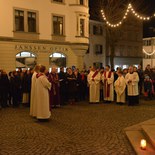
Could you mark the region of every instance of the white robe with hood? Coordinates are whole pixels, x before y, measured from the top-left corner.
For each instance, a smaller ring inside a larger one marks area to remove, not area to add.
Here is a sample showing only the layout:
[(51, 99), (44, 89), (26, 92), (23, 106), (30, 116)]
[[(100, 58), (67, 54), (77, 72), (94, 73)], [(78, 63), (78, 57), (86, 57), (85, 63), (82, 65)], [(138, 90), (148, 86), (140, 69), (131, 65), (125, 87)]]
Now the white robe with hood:
[(48, 80), (46, 76), (47, 75), (42, 74), (44, 75), (41, 75), (41, 76), (37, 78), (36, 83), (36, 99), (37, 97), (36, 101), (37, 105), (36, 103), (36, 118), (39, 119), (49, 119), (51, 115), (49, 101), (49, 91), (51, 88), (51, 84)]

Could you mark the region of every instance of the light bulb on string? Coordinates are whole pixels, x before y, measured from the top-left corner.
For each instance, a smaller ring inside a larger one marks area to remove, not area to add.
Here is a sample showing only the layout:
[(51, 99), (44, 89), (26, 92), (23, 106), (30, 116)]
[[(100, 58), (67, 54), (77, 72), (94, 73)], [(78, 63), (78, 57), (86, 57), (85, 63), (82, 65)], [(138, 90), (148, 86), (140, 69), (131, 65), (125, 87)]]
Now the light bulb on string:
[(113, 28), (120, 26), (127, 17), (129, 12), (131, 11), (135, 17), (136, 17), (140, 20), (149, 20), (153, 17), (155, 17), (155, 13), (151, 16), (146, 17), (148, 16), (142, 16), (137, 13), (134, 9), (131, 4), (129, 4), (124, 15), (120, 21), (118, 23), (114, 24), (108, 21), (105, 14), (103, 8), (101, 11), (103, 18), (106, 22), (107, 25)]

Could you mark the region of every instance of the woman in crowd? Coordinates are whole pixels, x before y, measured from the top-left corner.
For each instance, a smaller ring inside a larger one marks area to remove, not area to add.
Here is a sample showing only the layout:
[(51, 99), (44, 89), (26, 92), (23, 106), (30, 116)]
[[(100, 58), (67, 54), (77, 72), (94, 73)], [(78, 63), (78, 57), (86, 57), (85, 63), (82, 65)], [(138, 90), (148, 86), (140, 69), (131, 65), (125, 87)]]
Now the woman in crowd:
[(11, 83), (12, 87), (12, 91), (13, 103), (13, 107), (18, 107), (20, 102), (21, 87), (21, 81), (20, 83), (21, 80), (17, 72), (15, 71), (13, 71), (13, 77)]
[(74, 73), (71, 68), (68, 68), (67, 77), (67, 83), (68, 95), (68, 99), (70, 104), (75, 104), (76, 97), (77, 87), (76, 77)]
[(0, 80), (0, 92), (1, 96), (0, 94), (1, 99), (0, 97), (1, 101), (0, 99), (1, 105), (1, 107), (4, 108), (8, 106), (7, 102), (8, 98), (9, 90), (9, 80), (6, 72), (5, 71), (1, 71)]
[(146, 73), (144, 80), (144, 95), (146, 100), (151, 100), (152, 99), (153, 91), (153, 85), (152, 81), (148, 75)]
[(22, 99), (22, 103), (27, 106), (30, 106), (30, 98), (31, 84), (31, 77), (32, 79), (31, 71), (29, 70), (27, 70), (22, 73), (24, 73), (23, 76), (21, 84), (22, 82), (21, 86), (22, 84), (22, 95), (23, 95)]

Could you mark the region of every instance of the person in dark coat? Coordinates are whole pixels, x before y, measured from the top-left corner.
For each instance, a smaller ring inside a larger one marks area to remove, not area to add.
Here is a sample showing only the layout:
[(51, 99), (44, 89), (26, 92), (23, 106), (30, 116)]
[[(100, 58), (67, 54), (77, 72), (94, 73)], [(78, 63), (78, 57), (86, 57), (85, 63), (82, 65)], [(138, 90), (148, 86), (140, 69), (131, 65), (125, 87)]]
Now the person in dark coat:
[(76, 79), (76, 101), (81, 101), (82, 100), (81, 93), (81, 74), (80, 74), (78, 69), (75, 69), (74, 72)]
[(68, 94), (68, 99), (70, 104), (74, 104), (76, 99), (77, 86), (76, 83), (77, 85), (76, 78), (76, 77), (71, 68), (68, 68), (67, 81), (68, 86), (67, 84)]
[(13, 77), (11, 81), (12, 89), (13, 103), (13, 107), (18, 107), (20, 102), (21, 86), (20, 77), (19, 77), (17, 72), (15, 71), (13, 71)]
[(150, 77), (151, 81), (152, 79), (153, 72), (150, 65), (148, 64), (146, 67), (145, 72), (144, 70), (144, 75), (148, 74), (147, 75)]
[(23, 98), (22, 103), (25, 104), (27, 106), (31, 105), (30, 104), (30, 98), (31, 84), (31, 72), (27, 70), (26, 70), (23, 75), (21, 84), (23, 97), (22, 100)]
[(13, 95), (12, 97), (13, 91), (12, 86), (12, 82), (11, 82), (13, 78), (13, 73), (11, 72), (9, 72), (9, 90), (8, 99), (10, 107), (12, 105)]
[(66, 74), (64, 73), (64, 69), (62, 66), (60, 69), (60, 73), (58, 73), (59, 80), (60, 86), (60, 105), (65, 105), (65, 103), (67, 100), (66, 85)]
[(152, 98), (152, 81), (148, 75), (145, 75), (144, 82), (144, 95), (146, 100), (151, 100)]
[(6, 72), (4, 71), (2, 71), (1, 75), (0, 84), (1, 89), (0, 87), (1, 91), (1, 106), (4, 108), (8, 106), (7, 102), (8, 98), (9, 88), (9, 80)]
[(144, 79), (144, 73), (142, 69), (141, 65), (138, 65), (138, 69), (137, 72), (139, 76), (139, 84), (138, 82), (139, 90), (139, 94), (142, 95), (142, 91)]
[(87, 90), (87, 76), (85, 71), (82, 71), (81, 74), (81, 79), (80, 92), (81, 99), (82, 101), (86, 100)]

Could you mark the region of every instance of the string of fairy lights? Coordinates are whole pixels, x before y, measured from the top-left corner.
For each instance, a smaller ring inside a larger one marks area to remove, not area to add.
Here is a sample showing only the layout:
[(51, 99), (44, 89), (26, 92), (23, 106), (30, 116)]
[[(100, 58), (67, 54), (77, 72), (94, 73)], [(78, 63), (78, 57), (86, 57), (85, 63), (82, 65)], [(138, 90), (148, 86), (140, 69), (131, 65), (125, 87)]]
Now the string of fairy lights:
[(119, 27), (127, 17), (130, 11), (135, 17), (136, 17), (141, 20), (145, 21), (149, 21), (151, 18), (155, 17), (155, 13), (151, 16), (143, 16), (137, 13), (134, 9), (132, 5), (133, 4), (129, 4), (125, 13), (122, 19), (118, 22), (114, 24), (107, 20), (107, 18), (103, 10), (101, 10), (101, 11), (103, 18), (108, 26), (114, 28)]
[(146, 52), (145, 48), (144, 50), (143, 48), (143, 53), (144, 53), (149, 56), (151, 56), (155, 54), (155, 50), (151, 53)]

